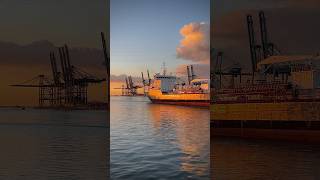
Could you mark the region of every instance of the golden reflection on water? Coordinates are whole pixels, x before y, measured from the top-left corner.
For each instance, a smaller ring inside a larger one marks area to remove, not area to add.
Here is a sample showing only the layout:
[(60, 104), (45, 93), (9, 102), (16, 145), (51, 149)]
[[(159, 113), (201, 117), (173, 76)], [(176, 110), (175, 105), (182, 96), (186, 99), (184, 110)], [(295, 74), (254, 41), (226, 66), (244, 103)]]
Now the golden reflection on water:
[[(171, 143), (177, 143), (181, 150), (184, 155), (180, 158), (181, 164), (180, 170), (201, 176), (209, 172), (209, 151), (210, 146), (209, 131), (209, 117), (210, 115), (209, 110), (205, 109), (170, 105), (151, 104), (148, 106), (153, 126), (157, 133), (165, 133), (163, 129), (170, 129), (170, 133), (174, 132), (176, 137), (176, 142)], [(196, 162), (195, 159), (204, 159), (207, 158), (208, 160), (207, 162)]]

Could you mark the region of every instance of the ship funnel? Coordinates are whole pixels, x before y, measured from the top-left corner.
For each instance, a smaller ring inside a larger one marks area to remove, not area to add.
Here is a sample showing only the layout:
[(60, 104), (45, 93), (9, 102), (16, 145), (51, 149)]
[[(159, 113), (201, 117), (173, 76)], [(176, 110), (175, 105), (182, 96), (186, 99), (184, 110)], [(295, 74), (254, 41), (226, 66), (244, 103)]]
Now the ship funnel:
[(189, 86), (191, 81), (190, 69), (189, 71), (189, 66), (187, 66), (187, 69), (188, 81)]

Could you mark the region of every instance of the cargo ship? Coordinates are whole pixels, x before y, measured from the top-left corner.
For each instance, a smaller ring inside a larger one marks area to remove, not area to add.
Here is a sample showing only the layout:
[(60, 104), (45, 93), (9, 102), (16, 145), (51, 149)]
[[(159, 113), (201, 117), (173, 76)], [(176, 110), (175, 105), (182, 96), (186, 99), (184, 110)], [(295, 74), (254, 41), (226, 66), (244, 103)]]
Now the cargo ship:
[(209, 107), (210, 103), (209, 83), (209, 79), (200, 79), (195, 76), (193, 72), (193, 66), (190, 66), (191, 74), (188, 65), (187, 69), (188, 73), (188, 79), (187, 83), (180, 78), (176, 76), (171, 75), (167, 75), (165, 70), (163, 74), (158, 73), (154, 75), (154, 77), (151, 81), (150, 85), (148, 87), (147, 95), (150, 100), (154, 103), (181, 105), (192, 106)]
[[(212, 68), (211, 75), (211, 116), (211, 134), (221, 136), (233, 136), (249, 138), (256, 138), (290, 140), (309, 142), (320, 142), (320, 55), (284, 55), (280, 54), (273, 44), (267, 41), (265, 33), (266, 29), (264, 13), (259, 12), (262, 41), (262, 47), (261, 58), (259, 56), (253, 33), (252, 18), (249, 14), (247, 17), (252, 67), (252, 73), (244, 73), (240, 67), (232, 67), (228, 72), (224, 72), (217, 67)], [(222, 52), (217, 55), (216, 63), (221, 64)]]

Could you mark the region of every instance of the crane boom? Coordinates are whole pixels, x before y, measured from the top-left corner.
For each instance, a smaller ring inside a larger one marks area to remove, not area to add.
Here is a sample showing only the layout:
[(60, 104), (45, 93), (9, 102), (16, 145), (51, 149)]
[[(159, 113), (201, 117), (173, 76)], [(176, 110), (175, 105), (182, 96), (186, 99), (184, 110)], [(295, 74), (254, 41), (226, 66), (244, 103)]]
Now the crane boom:
[(252, 66), (252, 72), (254, 73), (256, 70), (257, 57), (256, 48), (255, 34), (254, 32), (253, 19), (251, 15), (247, 15), (247, 21), (248, 31), (249, 39), (250, 51)]
[(145, 85), (145, 81), (144, 76), (142, 71), (141, 73), (142, 77), (142, 82), (144, 87)]
[(59, 50), (60, 61), (62, 73), (63, 79), (66, 83), (67, 80), (66, 75), (66, 72), (64, 60), (62, 52), (62, 49), (61, 48), (57, 49)]
[(148, 78), (148, 86), (152, 85), (151, 84), (151, 80), (149, 72), (149, 70), (147, 70)]

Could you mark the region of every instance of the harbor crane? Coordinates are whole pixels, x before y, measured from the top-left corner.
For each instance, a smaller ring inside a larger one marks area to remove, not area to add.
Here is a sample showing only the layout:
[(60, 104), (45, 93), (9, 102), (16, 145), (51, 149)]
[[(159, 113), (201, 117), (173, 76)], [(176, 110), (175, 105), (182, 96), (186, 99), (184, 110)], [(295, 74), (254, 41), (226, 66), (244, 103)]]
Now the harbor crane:
[(68, 47), (69, 46), (65, 45), (57, 49), (60, 59), (61, 71), (59, 71), (55, 54), (55, 52), (53, 51), (49, 53), (50, 64), (51, 64), (52, 77), (45, 75), (39, 75), (29, 80), (25, 81), (21, 83), (10, 85), (15, 87), (38, 88), (39, 96), (39, 107), (69, 107), (86, 106), (88, 103), (88, 86), (92, 84), (97, 84), (101, 83), (107, 79), (103, 78), (99, 78), (84, 71), (77, 67), (72, 65)]
[(115, 89), (121, 89), (122, 91), (122, 96), (134, 96), (138, 95), (137, 90), (137, 89), (142, 88), (144, 88), (144, 85), (140, 86), (142, 85), (135, 85), (133, 81), (132, 76), (126, 76), (125, 79), (125, 85), (121, 85), (123, 86), (119, 88), (112, 88)]
[(104, 59), (104, 63), (106, 70), (106, 83), (107, 97), (106, 95), (107, 99), (107, 109), (110, 109), (110, 59), (109, 55), (107, 51), (107, 47), (104, 33), (102, 31), (101, 33), (101, 38), (103, 49)]

